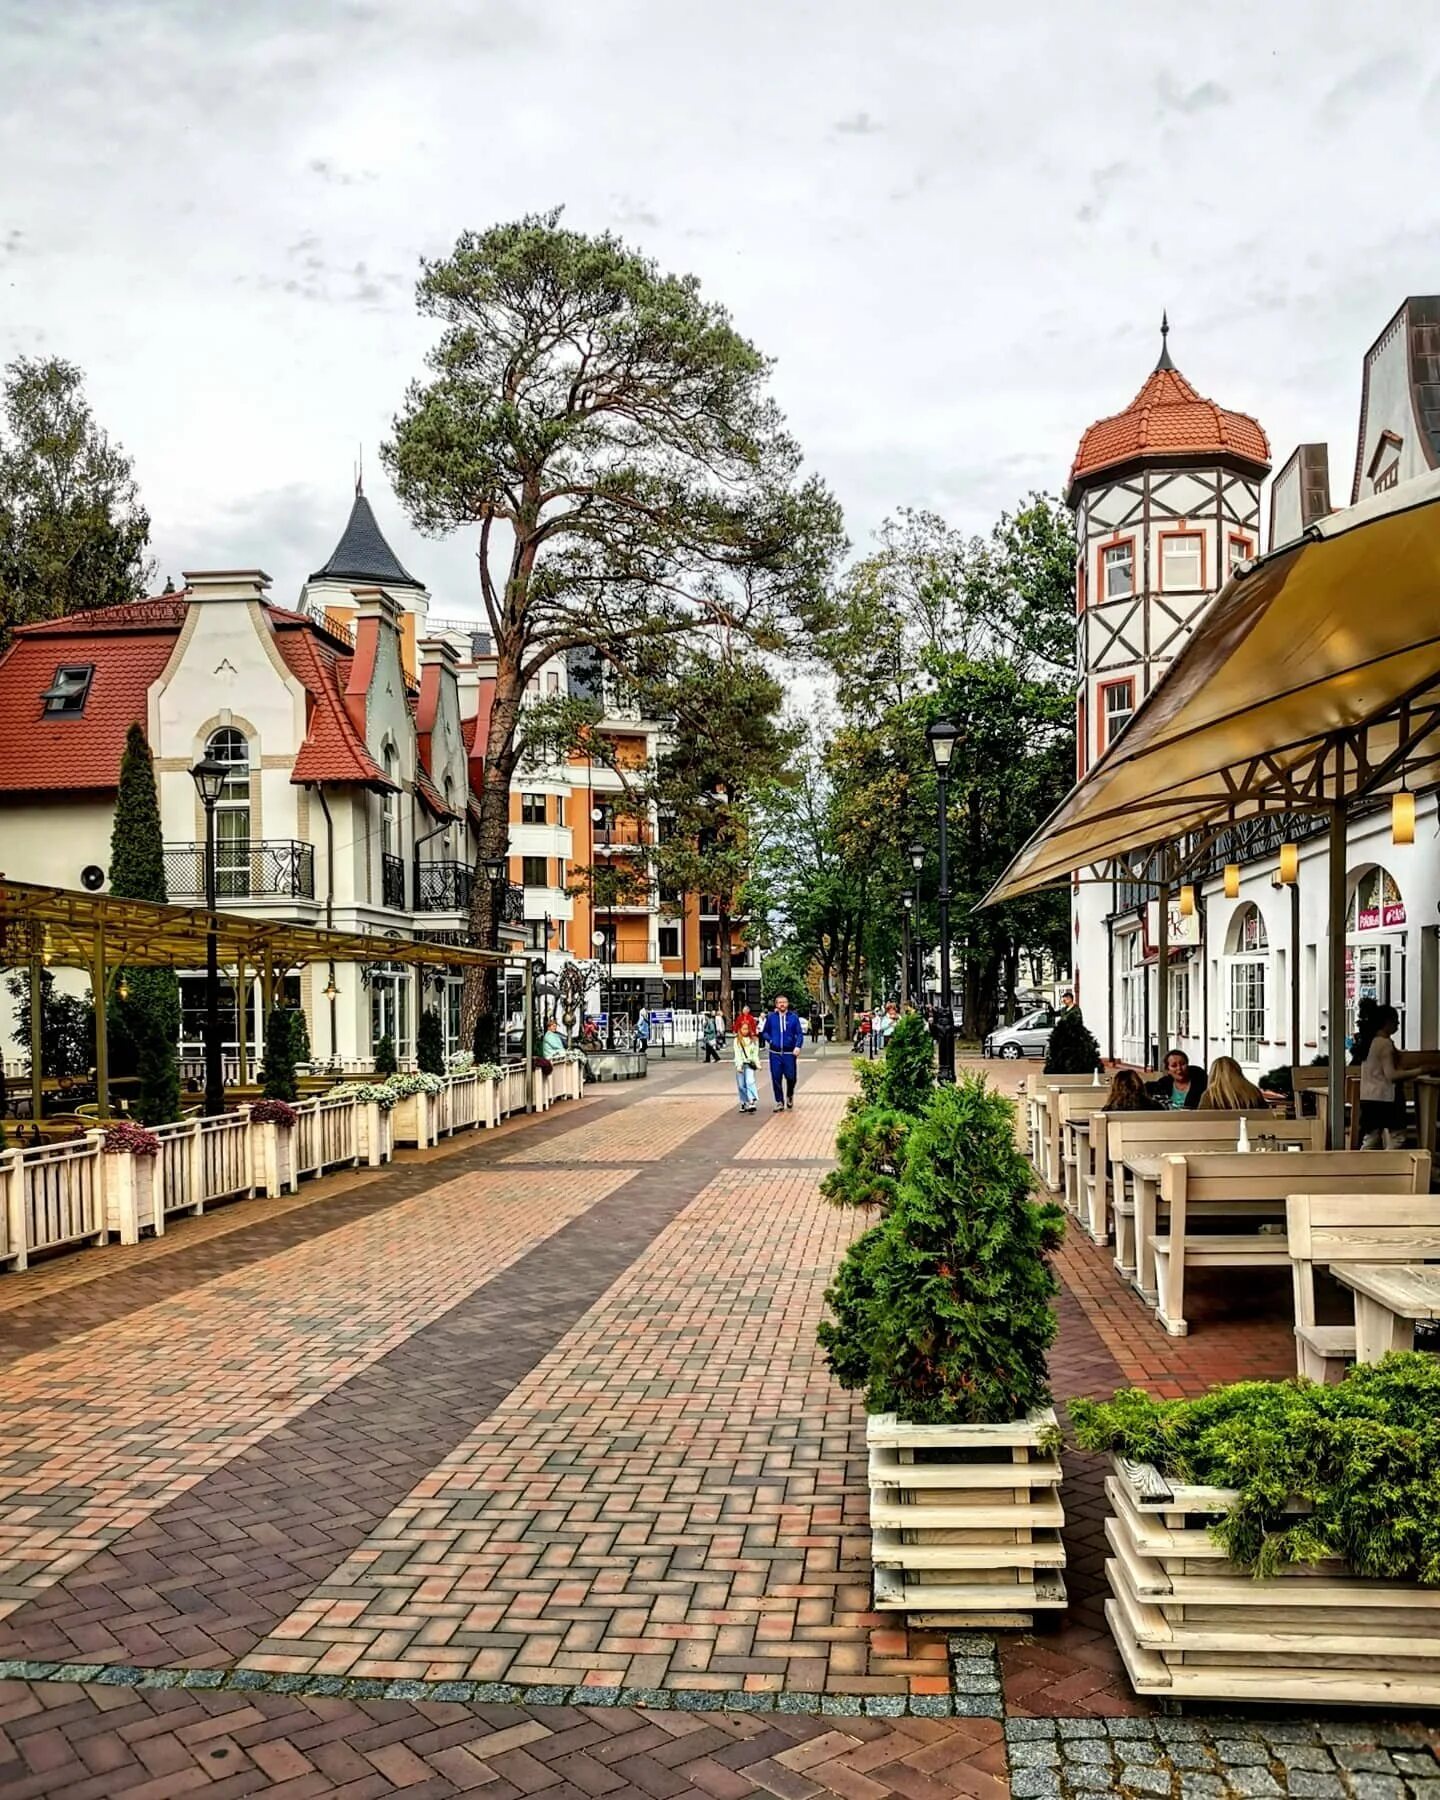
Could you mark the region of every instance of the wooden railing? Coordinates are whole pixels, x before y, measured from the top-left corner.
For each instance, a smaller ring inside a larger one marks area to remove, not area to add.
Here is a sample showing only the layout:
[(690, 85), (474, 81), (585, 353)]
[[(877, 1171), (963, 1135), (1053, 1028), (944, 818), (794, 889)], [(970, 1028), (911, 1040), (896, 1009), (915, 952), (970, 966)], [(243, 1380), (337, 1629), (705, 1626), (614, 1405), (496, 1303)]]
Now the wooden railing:
[(0, 1230), (0, 1259), (23, 1269), (29, 1253), (104, 1238), (105, 1224), (99, 1161), (102, 1138), (97, 1132), (84, 1137), (36, 1147), (0, 1153), (0, 1192), (3, 1196), (4, 1223)]

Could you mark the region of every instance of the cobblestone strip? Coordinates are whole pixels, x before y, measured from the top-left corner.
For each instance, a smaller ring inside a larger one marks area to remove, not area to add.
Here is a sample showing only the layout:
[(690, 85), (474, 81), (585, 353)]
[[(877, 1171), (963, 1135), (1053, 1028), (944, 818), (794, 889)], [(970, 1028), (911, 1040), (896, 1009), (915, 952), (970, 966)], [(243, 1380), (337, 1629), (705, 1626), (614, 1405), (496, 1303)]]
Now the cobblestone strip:
[(911, 1633), (871, 1612), (862, 1413), (830, 1379), (814, 1336), (825, 1288), (857, 1220), (824, 1204), (809, 1173), (732, 1170), (721, 1173), (487, 1421), (248, 1659), (253, 1666), (298, 1673), (322, 1668), (381, 1677), (448, 1677), (639, 1689), (792, 1690), (798, 1694), (948, 1694), (943, 1635)]
[[(561, 1187), (543, 1176), (508, 1173), (462, 1175), (400, 1205), (14, 1364), (6, 1374), (0, 1406), (0, 1617), (67, 1579), (73, 1585), (48, 1599), (46, 1614), (76, 1612), (80, 1641), (57, 1629), (58, 1654), (123, 1659), (123, 1645), (104, 1628), (93, 1634), (79, 1625), (90, 1599), (132, 1618), (159, 1604), (151, 1585), (183, 1588), (164, 1563), (140, 1562), (129, 1596), (112, 1595), (82, 1564), (353, 1378), (626, 1180), (620, 1170)], [(0, 1655), (48, 1653), (37, 1612), (31, 1608), (0, 1632)], [(226, 1500), (217, 1492), (212, 1514), (191, 1507), (194, 1533), (213, 1554), (227, 1531)], [(332, 1506), (346, 1494), (345, 1465), (331, 1462)], [(362, 1469), (379, 1447), (353, 1442), (347, 1448)]]

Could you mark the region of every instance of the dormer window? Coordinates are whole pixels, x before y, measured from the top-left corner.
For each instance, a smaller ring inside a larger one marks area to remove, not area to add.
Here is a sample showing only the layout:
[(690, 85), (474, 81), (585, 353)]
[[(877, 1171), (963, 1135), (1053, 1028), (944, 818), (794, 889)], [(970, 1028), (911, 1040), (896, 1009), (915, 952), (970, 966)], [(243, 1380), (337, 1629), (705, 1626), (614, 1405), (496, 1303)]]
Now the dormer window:
[(46, 716), (77, 715), (83, 712), (94, 672), (93, 665), (70, 665), (57, 668), (52, 686), (42, 694)]

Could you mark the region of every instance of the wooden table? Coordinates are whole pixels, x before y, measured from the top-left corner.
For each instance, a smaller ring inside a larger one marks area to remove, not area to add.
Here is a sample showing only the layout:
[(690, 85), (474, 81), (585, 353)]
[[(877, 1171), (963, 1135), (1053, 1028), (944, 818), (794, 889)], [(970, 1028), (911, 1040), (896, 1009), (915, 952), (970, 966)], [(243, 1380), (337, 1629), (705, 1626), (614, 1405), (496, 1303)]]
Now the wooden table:
[[(1121, 1273), (1131, 1280), (1149, 1304), (1154, 1305), (1157, 1299), (1153, 1255), (1148, 1238), (1157, 1231), (1158, 1191), (1162, 1164), (1158, 1157), (1128, 1156), (1122, 1160), (1121, 1169), (1128, 1171), (1134, 1185), (1134, 1263), (1128, 1268), (1122, 1268)], [(1117, 1253), (1120, 1247), (1120, 1234), (1117, 1222)]]
[(1333, 1264), (1331, 1272), (1337, 1281), (1354, 1290), (1357, 1362), (1376, 1362), (1392, 1349), (1414, 1349), (1414, 1322), (1440, 1318), (1440, 1264)]
[(1078, 1217), (1081, 1213), (1088, 1179), (1093, 1173), (1093, 1149), (1090, 1136), (1090, 1119), (1086, 1118), (1066, 1118), (1065, 1129), (1073, 1135), (1073, 1143), (1068, 1147), (1063, 1159), (1065, 1165), (1064, 1176), (1065, 1200), (1068, 1209)]

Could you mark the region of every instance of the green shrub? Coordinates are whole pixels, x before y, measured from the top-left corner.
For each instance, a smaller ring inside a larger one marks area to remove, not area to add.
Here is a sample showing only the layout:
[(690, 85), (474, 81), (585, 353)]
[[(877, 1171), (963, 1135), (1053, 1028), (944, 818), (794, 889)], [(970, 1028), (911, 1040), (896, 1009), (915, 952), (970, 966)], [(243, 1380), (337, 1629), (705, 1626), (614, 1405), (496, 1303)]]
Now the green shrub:
[[(1121, 1390), (1110, 1401), (1074, 1400), (1069, 1407), (1081, 1446), (1153, 1463), (1166, 1476), (1182, 1482), (1235, 1489), (1236, 1502), (1212, 1532), (1234, 1562), (1263, 1578), (1283, 1566), (1340, 1557), (1361, 1577), (1440, 1585), (1440, 1358), (1403, 1351), (1372, 1365), (1358, 1365), (1334, 1387), (1304, 1382), (1243, 1382), (1218, 1388), (1194, 1400), (1157, 1400), (1139, 1389)], [(1311, 1508), (1296, 1514), (1297, 1499)]]
[(375, 1050), (375, 1072), (378, 1077), (385, 1078), (398, 1072), (398, 1061), (393, 1036), (387, 1032), (380, 1039)]
[(882, 1060), (856, 1059), (861, 1089), (849, 1099), (836, 1139), (837, 1166), (822, 1181), (822, 1194), (837, 1206), (888, 1206), (893, 1202), (903, 1162), (905, 1138), (910, 1123), (921, 1114), (934, 1086), (934, 1045), (923, 1019), (912, 1013), (898, 1020)]
[(1030, 1167), (1016, 1146), (1014, 1106), (973, 1075), (950, 1087), (939, 1087), (909, 1131), (904, 1171), (893, 1206), (881, 1224), (853, 1245), (827, 1297), (835, 1316), (820, 1325), (820, 1342), (841, 1385), (866, 1388), (867, 1407), (921, 1423), (1009, 1422), (1049, 1401), (1046, 1357), (1057, 1327), (1052, 1302), (1059, 1287), (1047, 1257), (1063, 1238), (1063, 1209), (1032, 1200)]
[(277, 1007), (268, 1016), (263, 1063), (259, 1072), (263, 1098), (293, 1103), (298, 1097), (298, 1088), (295, 1022), (299, 1016), (293, 1009)]
[(439, 1014), (433, 1009), (422, 1010), (417, 1035), (417, 1065), (420, 1072), (442, 1075), (446, 1072), (442, 1028)]
[[(180, 1020), (178, 979), (173, 970), (140, 966), (118, 971), (107, 1009), (109, 1063), (112, 1073), (138, 1078), (132, 1114), (146, 1126), (171, 1122), (181, 1115), (181, 1094), (178, 1055)], [(110, 892), (117, 897), (167, 902), (163, 839), (152, 756), (142, 726), (133, 722), (128, 729), (120, 766), (111, 842)]]
[(1098, 1043), (1084, 1023), (1083, 1016), (1078, 1008), (1072, 1008), (1059, 1016), (1052, 1030), (1044, 1068), (1045, 1074), (1088, 1074), (1103, 1065)]

